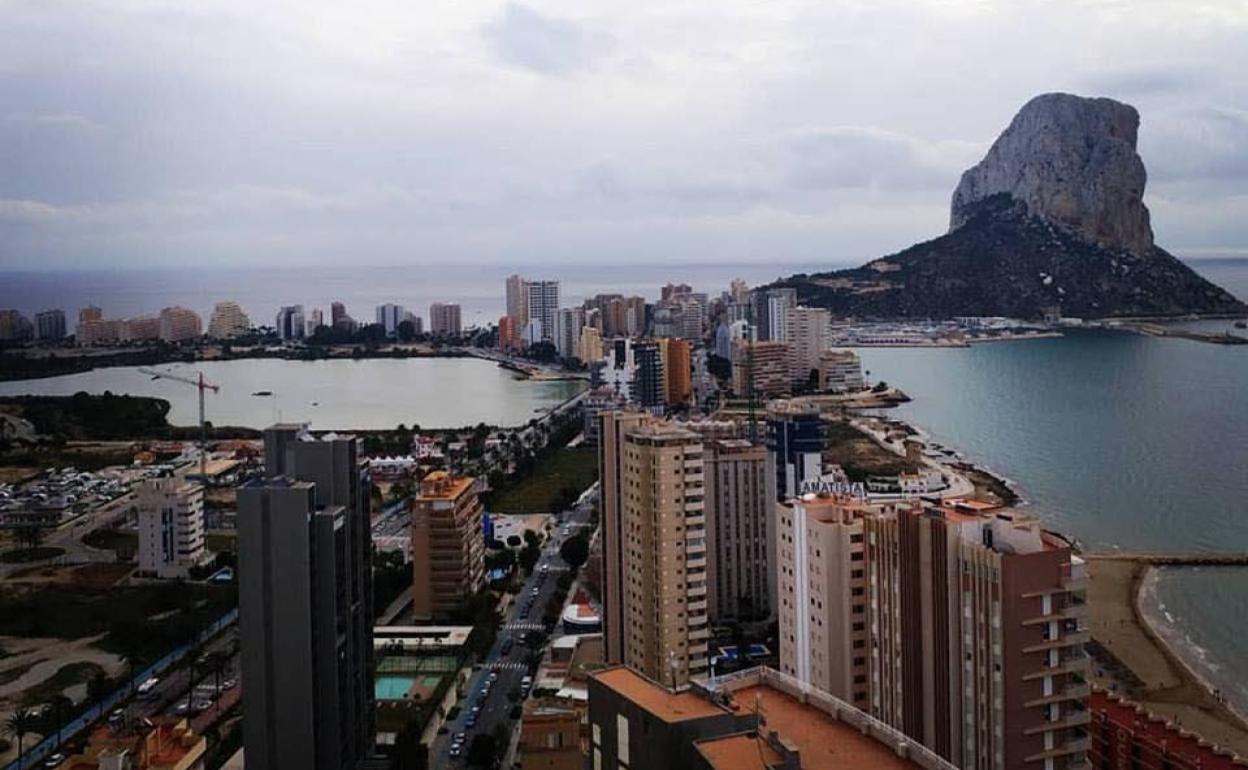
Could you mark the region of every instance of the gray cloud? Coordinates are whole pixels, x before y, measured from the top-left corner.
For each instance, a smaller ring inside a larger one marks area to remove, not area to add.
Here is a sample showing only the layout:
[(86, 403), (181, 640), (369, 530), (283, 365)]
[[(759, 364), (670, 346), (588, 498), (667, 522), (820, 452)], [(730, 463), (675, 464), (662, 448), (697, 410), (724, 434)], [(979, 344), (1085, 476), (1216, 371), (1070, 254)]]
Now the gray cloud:
[(571, 21), (543, 15), (519, 3), (511, 2), (505, 5), (499, 17), (483, 27), (485, 36), (500, 59), (511, 65), (549, 75), (567, 75), (587, 67), (609, 47), (610, 39), (606, 35), (590, 33)]
[(714, 5), (667, 0), (592, 5), (572, 0), (530, 0), (525, 4), (370, 0), (368, 11), (328, 0), (201, 0), (0, 0), (0, 269), (145, 264), (295, 264), (352, 259), (358, 263), (563, 259), (626, 263), (640, 259), (834, 261), (871, 258), (943, 232), (952, 187), (1027, 99), (1042, 91), (1065, 90), (1131, 100), (1142, 112), (1141, 151), (1150, 173), (1148, 195), (1160, 244), (1231, 252), (1248, 246), (1248, 174), (1242, 72), (1248, 72), (1248, 16), (1231, 4), (1207, 3), (1198, 12), (1159, 0), (1134, 0), (1129, 14), (1113, 3), (1018, 1), (1007, 8), (968, 0), (719, 1)]

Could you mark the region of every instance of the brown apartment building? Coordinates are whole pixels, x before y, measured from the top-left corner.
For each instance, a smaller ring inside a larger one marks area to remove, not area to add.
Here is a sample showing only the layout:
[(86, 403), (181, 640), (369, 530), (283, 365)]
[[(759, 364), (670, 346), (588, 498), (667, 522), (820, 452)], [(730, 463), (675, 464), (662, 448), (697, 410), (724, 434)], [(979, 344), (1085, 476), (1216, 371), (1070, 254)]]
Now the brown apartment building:
[(734, 393), (740, 398), (748, 394), (751, 377), (757, 393), (763, 396), (776, 396), (791, 392), (792, 380), (792, 355), (790, 345), (780, 341), (754, 342), (739, 340), (734, 344), (732, 364), (732, 385)]
[(1066, 769), (1086, 762), (1087, 670), (1083, 564), (1064, 539), (1042, 530), (1035, 521), (1015, 511), (955, 500), (938, 507), (870, 504), (850, 498), (805, 496), (782, 505), (778, 519), (779, 542), (781, 665), (786, 673), (852, 702), (961, 767)]
[(623, 484), (624, 434), (649, 417), (643, 412), (607, 409), (598, 413), (600, 501), (602, 511), (603, 627), (606, 662), (619, 664), (624, 658), (624, 639), (623, 588), (625, 581), (622, 561), (624, 488)]
[(743, 439), (707, 440), (704, 454), (708, 551), (711, 556), (709, 566), (709, 614), (713, 623), (727, 623), (745, 620), (762, 620), (771, 616), (770, 510), (772, 504), (768, 495), (767, 449)]
[(413, 603), (415, 617), (424, 620), (445, 618), (483, 586), (485, 578), (482, 510), (472, 477), (453, 476), (444, 471), (435, 471), (422, 480), (412, 513)]

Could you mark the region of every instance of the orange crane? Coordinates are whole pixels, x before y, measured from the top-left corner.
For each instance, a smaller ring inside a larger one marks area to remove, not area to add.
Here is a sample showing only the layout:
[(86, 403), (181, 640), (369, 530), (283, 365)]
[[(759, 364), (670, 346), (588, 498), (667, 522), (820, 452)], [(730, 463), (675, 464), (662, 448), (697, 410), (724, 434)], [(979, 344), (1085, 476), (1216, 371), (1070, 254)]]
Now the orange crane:
[(207, 435), (205, 413), (205, 391), (210, 390), (215, 394), (219, 392), (220, 386), (206, 382), (202, 372), (197, 373), (197, 379), (190, 378), (170, 373), (147, 368), (139, 368), (140, 372), (150, 375), (154, 379), (166, 379), (197, 387), (198, 391), (198, 398), (200, 433), (199, 451), (200, 455), (200, 480), (206, 489), (208, 481), (206, 473), (206, 455)]

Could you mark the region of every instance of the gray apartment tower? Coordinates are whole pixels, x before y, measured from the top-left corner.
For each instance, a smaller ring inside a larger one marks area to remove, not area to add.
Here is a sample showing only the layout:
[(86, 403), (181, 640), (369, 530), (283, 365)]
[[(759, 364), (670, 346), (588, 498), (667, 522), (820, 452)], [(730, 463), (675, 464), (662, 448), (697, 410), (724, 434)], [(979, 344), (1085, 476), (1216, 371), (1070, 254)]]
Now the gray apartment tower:
[(246, 690), (244, 745), (247, 767), (262, 770), (354, 770), (371, 749), (374, 737), (372, 690), (372, 587), (367, 478), (360, 469), (356, 438), (331, 434), (315, 438), (303, 424), (278, 424), (265, 430), (266, 479), (247, 483), (238, 490), (239, 590), (243, 683)]

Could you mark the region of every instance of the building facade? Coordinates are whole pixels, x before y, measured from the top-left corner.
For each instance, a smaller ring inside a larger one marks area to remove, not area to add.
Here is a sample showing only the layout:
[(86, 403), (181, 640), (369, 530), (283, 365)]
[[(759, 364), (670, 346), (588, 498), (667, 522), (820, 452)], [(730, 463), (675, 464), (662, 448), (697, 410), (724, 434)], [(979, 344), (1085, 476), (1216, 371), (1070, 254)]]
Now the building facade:
[(264, 443), (266, 479), (249, 482), (238, 489), (240, 635), (242, 643), (242, 676), (248, 699), (243, 719), (243, 738), (248, 766), (277, 770), (353, 770), (372, 748), (374, 739), (372, 666), (373, 652), (372, 576), (368, 478), (359, 462), (356, 438), (331, 434), (315, 438), (304, 425), (284, 424), (267, 428)]
[(622, 574), (623, 662), (650, 677), (676, 686), (705, 673), (708, 667), (708, 561), (706, 531), (703, 447), (698, 434), (658, 420), (639, 423), (624, 432), (620, 478), (622, 488), (620, 562)]
[(239, 304), (232, 301), (224, 301), (216, 303), (209, 322), (208, 334), (211, 338), (224, 340), (240, 336), (247, 333), (250, 329), (250, 320)]
[(204, 564), (206, 559), (204, 521), (203, 488), (182, 478), (166, 477), (145, 480), (138, 486), (135, 506), (137, 511), (139, 540), (138, 557), (140, 572), (168, 579), (187, 577), (191, 568)]
[(528, 300), (528, 282), (518, 274), (514, 274), (506, 278), (505, 291), (506, 315), (511, 318), (516, 328), (521, 329), (529, 321)]
[(429, 310), (430, 326), (430, 334), (437, 336), (459, 336), (462, 332), (461, 306), (453, 303), (432, 303)]
[(396, 337), (399, 325), (408, 318), (408, 311), (401, 305), (390, 303), (385, 303), (377, 307), (375, 311), (375, 322), (383, 327), (388, 337)]
[(846, 393), (865, 389), (867, 385), (859, 356), (853, 350), (826, 350), (820, 356), (818, 366), (820, 374), (820, 389), (835, 393)]
[(585, 325), (585, 314), (583, 308), (559, 308), (554, 315), (554, 331), (552, 339), (559, 356), (566, 359), (573, 358), (581, 359), (579, 344), (582, 330)]
[(752, 388), (759, 397), (773, 397), (791, 392), (793, 379), (791, 365), (791, 349), (785, 342), (752, 342), (741, 340), (735, 343), (732, 359), (732, 383), (734, 392), (740, 397), (746, 397)]
[(35, 329), (37, 340), (61, 340), (66, 336), (67, 332), (66, 318), (64, 312), (59, 308), (38, 312), (35, 316)]
[(705, 445), (706, 533), (709, 554), (709, 615), (713, 624), (763, 620), (771, 616), (771, 502), (768, 496), (766, 448), (741, 439), (708, 440)]
[(811, 378), (811, 373), (816, 372), (814, 380), (819, 381), (820, 357), (830, 346), (830, 313), (827, 309), (796, 306), (786, 310), (783, 341), (789, 345), (791, 356), (790, 368), (792, 377), (795, 382), (804, 382)]
[(283, 306), (278, 312), (275, 321), (276, 330), (280, 339), (287, 341), (300, 340), (304, 338), (305, 332), (304, 310), (302, 305)]
[(630, 400), (644, 409), (661, 414), (666, 403), (666, 394), (662, 353), (659, 343), (655, 341), (642, 341), (631, 343), (631, 354), (635, 366), (634, 377), (630, 390)]
[(201, 337), (203, 333), (201, 317), (191, 309), (175, 306), (162, 309), (159, 318), (160, 340), (167, 342), (178, 342), (192, 340)]
[(556, 280), (527, 281), (527, 320), (540, 322), (541, 341), (553, 342), (554, 333), (556, 322), (556, 314), (560, 304), (560, 283)]
[(602, 519), (603, 563), (603, 625), (605, 658), (608, 663), (622, 663), (624, 658), (625, 623), (624, 616), (624, 590), (626, 582), (623, 564), (625, 537), (623, 512), (626, 490), (624, 474), (624, 435), (648, 417), (639, 411), (604, 409), (598, 413), (598, 457)]
[(1017, 511), (953, 500), (939, 506), (870, 502), (853, 496), (808, 494), (782, 505), (778, 519), (781, 670), (799, 680), (851, 702), (961, 768), (1064, 768), (1085, 766), (1087, 744), (1087, 660), (1083, 565), (1066, 542)]
[(669, 408), (679, 409), (690, 405), (692, 398), (692, 345), (687, 339), (669, 339), (663, 341), (663, 369), (665, 389), (665, 400)]
[(420, 619), (445, 619), (481, 589), (485, 582), (484, 558), (483, 511), (473, 477), (455, 477), (444, 471), (434, 471), (423, 480), (413, 505), (412, 526), (413, 586), (412, 590), (414, 615)]

